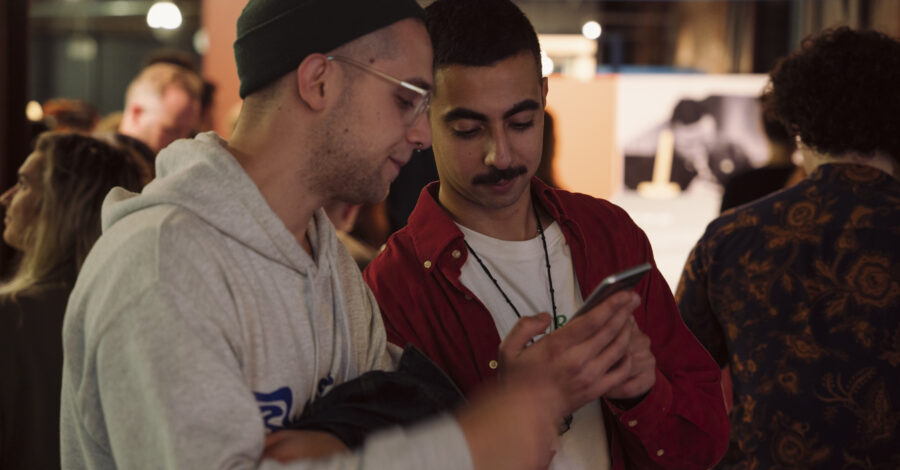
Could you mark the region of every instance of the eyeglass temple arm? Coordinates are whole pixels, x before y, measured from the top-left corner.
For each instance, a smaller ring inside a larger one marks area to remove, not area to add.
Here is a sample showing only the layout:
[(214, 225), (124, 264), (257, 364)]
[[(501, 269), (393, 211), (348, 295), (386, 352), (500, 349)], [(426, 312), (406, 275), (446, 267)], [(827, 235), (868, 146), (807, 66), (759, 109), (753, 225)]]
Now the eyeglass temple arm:
[(341, 61), (364, 69), (382, 78), (395, 83), (420, 95), (425, 96), (429, 91), (405, 81), (400, 80), (394, 77), (388, 75), (380, 71), (348, 58), (337, 56), (330, 56), (326, 59)]

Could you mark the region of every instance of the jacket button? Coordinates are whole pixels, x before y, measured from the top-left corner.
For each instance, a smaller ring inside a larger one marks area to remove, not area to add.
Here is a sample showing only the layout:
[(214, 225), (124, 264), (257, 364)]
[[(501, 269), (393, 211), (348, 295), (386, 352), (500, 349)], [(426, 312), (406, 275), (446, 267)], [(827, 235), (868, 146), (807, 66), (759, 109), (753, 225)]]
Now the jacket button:
[(656, 453), (656, 455), (660, 457), (664, 455), (665, 451), (663, 449), (659, 449)]
[(632, 420), (627, 423), (629, 427), (633, 427), (632, 428), (637, 426), (638, 422), (637, 420)]
[(491, 360), (488, 365), (489, 365), (489, 368), (493, 370), (497, 369), (498, 365), (498, 362), (495, 360)]
[(451, 254), (452, 257), (456, 259), (459, 259), (461, 256), (461, 252), (458, 250), (453, 250)]
[(426, 260), (424, 263), (424, 267), (427, 269), (429, 269), (432, 267), (432, 263), (430, 260)]

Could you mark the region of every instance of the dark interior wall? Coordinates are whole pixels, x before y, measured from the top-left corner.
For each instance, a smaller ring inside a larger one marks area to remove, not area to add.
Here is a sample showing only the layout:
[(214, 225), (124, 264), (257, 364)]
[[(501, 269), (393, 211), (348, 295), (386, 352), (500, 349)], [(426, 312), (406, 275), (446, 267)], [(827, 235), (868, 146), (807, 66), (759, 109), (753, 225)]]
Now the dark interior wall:
[[(94, 104), (102, 114), (122, 110), (124, 103), (124, 96), (127, 86), (139, 70), (145, 57), (152, 52), (161, 49), (191, 50), (190, 41), (161, 42), (148, 33), (144, 37), (107, 34), (76, 35), (56, 32), (33, 32), (32, 37), (31, 61), (33, 74), (30, 79), (31, 92), (29, 98), (40, 102), (59, 97), (79, 99)], [(90, 61), (78, 53), (79, 44), (94, 44), (95, 55)]]
[(671, 66), (678, 26), (672, 13), (674, 3), (670, 1), (649, 1), (615, 0), (574, 2), (570, 1), (516, 0), (515, 2), (529, 18), (537, 31), (543, 34), (581, 34), (581, 26), (584, 22), (592, 20), (599, 22), (603, 28), (602, 36), (598, 41), (598, 64), (612, 65), (614, 69), (623, 65), (652, 66)]
[(775, 1), (759, 2), (755, 4), (755, 13), (753, 67), (753, 73), (768, 73), (773, 67), (779, 58), (788, 54), (791, 49), (792, 8), (789, 1)]
[[(25, 157), (29, 141), (24, 114), (27, 92), (28, 59), (27, 0), (3, 0), (0, 4), (0, 72), (0, 138), (0, 191), (4, 191), (15, 182), (18, 167)], [(0, 275), (5, 277), (10, 270), (13, 251), (0, 241)]]

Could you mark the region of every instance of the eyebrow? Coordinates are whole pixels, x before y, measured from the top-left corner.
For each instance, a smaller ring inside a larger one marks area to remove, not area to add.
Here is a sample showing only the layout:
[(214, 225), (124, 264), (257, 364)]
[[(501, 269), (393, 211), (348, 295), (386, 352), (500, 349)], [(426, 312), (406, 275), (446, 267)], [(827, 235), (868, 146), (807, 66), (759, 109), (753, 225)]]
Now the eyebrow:
[(521, 112), (531, 110), (536, 110), (540, 108), (540, 104), (536, 101), (532, 99), (527, 99), (518, 103), (504, 113), (503, 118), (506, 119), (515, 115)]
[[(444, 115), (443, 120), (447, 123), (463, 119), (468, 119), (485, 122), (488, 120), (487, 116), (481, 113), (465, 108), (455, 108)], [(503, 114), (503, 119), (507, 119), (521, 112), (531, 110), (536, 110), (540, 108), (541, 104), (532, 99), (527, 99), (518, 103), (513, 106)]]
[(443, 118), (446, 123), (450, 123), (454, 121), (466, 119), (481, 121), (487, 121), (487, 116), (483, 114), (464, 108), (455, 108), (445, 114)]

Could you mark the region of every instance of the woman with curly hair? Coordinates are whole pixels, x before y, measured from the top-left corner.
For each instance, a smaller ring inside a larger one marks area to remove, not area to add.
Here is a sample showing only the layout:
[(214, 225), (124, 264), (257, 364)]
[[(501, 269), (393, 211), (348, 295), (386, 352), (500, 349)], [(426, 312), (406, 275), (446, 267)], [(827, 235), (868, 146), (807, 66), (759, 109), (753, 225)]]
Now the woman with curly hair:
[(900, 107), (900, 92), (897, 87), (900, 76), (900, 41), (874, 31), (859, 32), (843, 27), (825, 32), (818, 37), (804, 41), (802, 50), (779, 63), (771, 74), (771, 85), (764, 99), (766, 110), (774, 114), (795, 138), (804, 158), (804, 166), (810, 175), (819, 165), (829, 163), (850, 163), (871, 166), (897, 178), (900, 162), (900, 126), (897, 119), (897, 111)]
[(805, 41), (801, 50), (782, 60), (771, 74), (771, 83), (764, 103), (797, 142), (809, 177), (791, 187), (730, 211), (713, 221), (690, 255), (676, 296), (683, 319), (734, 383), (726, 402), (732, 401), (730, 448), (717, 468), (845, 468), (900, 469), (900, 249), (900, 128), (896, 115), (900, 107), (900, 42), (879, 33), (837, 28)]
[(0, 468), (59, 468), (58, 417), (62, 362), (61, 328), (67, 299), (81, 265), (101, 231), (100, 211), (103, 198), (112, 187), (120, 186), (133, 190), (141, 189), (141, 170), (131, 157), (121, 151), (93, 138), (75, 134), (45, 133), (38, 140), (34, 151), (20, 167), (17, 183), (0, 196), (0, 204), (5, 208), (3, 240), (23, 255), (13, 278), (0, 286), (0, 435)]

